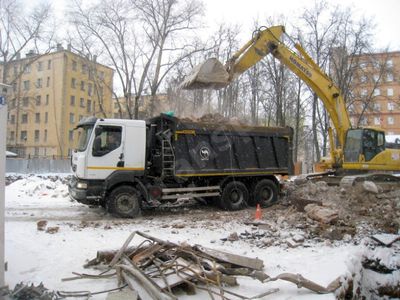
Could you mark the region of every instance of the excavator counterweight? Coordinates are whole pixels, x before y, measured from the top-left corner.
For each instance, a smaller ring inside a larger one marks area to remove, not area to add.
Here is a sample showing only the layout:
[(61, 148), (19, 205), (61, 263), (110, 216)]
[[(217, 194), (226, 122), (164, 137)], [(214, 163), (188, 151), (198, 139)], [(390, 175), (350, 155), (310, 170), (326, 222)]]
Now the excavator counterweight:
[(190, 74), (186, 76), (185, 80), (182, 82), (181, 87), (188, 90), (195, 89), (219, 89), (228, 86), (230, 82), (229, 79), (229, 74), (222, 63), (218, 59), (214, 58), (210, 58), (203, 63), (193, 68)]

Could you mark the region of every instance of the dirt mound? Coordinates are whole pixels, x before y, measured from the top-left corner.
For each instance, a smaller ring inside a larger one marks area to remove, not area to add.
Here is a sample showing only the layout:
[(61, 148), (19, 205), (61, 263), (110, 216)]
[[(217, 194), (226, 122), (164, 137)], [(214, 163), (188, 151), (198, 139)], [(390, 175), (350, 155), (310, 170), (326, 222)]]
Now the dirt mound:
[[(317, 226), (314, 231), (314, 234), (331, 239), (341, 239), (346, 234), (354, 235), (356, 233), (362, 236), (378, 232), (391, 233), (398, 233), (400, 226), (400, 189), (383, 190), (380, 186), (369, 182), (358, 183), (350, 188), (345, 189), (338, 186), (329, 186), (324, 182), (308, 182), (300, 184), (290, 183), (287, 190), (287, 200), (289, 204), (294, 206), (298, 212), (304, 212), (308, 218), (319, 221)], [(337, 218), (333, 218), (334, 215), (337, 214)], [(327, 210), (331, 212), (327, 214)], [(333, 222), (328, 218), (332, 218)]]
[(246, 123), (241, 121), (237, 118), (236, 117), (230, 118), (225, 117), (218, 113), (208, 113), (198, 118), (193, 116), (182, 118), (181, 120), (184, 122), (207, 123), (205, 124), (223, 124), (232, 125), (243, 126), (247, 125)]

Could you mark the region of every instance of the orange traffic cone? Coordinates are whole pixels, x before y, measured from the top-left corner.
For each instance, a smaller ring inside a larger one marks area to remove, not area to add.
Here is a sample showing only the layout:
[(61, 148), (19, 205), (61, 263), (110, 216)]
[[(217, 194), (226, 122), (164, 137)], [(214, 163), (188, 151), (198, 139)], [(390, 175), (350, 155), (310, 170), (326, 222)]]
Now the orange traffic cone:
[(260, 206), (260, 204), (257, 204), (255, 215), (255, 220), (261, 220), (262, 216), (262, 212)]

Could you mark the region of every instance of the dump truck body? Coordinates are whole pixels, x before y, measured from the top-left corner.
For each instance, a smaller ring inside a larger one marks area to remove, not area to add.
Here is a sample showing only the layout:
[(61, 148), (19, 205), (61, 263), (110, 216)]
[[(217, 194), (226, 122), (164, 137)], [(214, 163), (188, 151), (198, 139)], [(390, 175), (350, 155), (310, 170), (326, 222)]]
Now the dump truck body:
[[(89, 134), (86, 144), (73, 152), (72, 167), (75, 175), (70, 184), (70, 194), (73, 199), (85, 204), (98, 204), (108, 208), (110, 212), (123, 217), (133, 217), (145, 206), (157, 206), (167, 201), (175, 201), (181, 198), (208, 198), (209, 202), (215, 202), (225, 209), (239, 209), (249, 204), (258, 204), (269, 205), (276, 201), (279, 190), (277, 175), (288, 175), (293, 173), (293, 166), (291, 154), (293, 133), (291, 128), (276, 128), (226, 124), (227, 123), (196, 122), (163, 115), (145, 121), (129, 120), (112, 120), (102, 119), (79, 125)], [(108, 137), (117, 136), (117, 142), (107, 145)]]

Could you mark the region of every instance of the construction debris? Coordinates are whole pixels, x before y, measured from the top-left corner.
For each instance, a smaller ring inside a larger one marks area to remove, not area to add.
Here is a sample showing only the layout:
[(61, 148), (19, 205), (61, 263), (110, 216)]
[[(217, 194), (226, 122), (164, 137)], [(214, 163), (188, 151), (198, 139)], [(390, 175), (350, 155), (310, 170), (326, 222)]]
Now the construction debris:
[[(259, 298), (277, 292), (279, 289), (270, 289), (259, 295), (239, 295), (228, 288), (239, 285), (236, 276), (246, 276), (264, 283), (279, 280), (284, 280), (296, 284), (299, 288), (303, 287), (317, 293), (331, 293), (341, 286), (339, 279), (335, 279), (332, 283), (325, 287), (309, 280), (298, 274), (285, 273), (272, 277), (263, 272), (264, 262), (257, 258), (251, 258), (204, 247), (200, 245), (177, 244), (150, 236), (142, 232), (134, 231), (119, 250), (98, 251), (96, 257), (88, 262), (85, 267), (100, 265), (107, 266), (107, 270), (98, 275), (82, 274), (74, 273), (77, 277), (67, 278), (63, 280), (71, 280), (85, 278), (102, 278), (116, 276), (119, 285), (127, 284), (131, 290), (137, 292), (139, 299), (151, 299), (168, 300), (177, 299), (176, 289), (183, 290), (189, 295), (196, 294), (196, 289), (206, 291), (211, 299), (250, 299)], [(135, 236), (139, 236), (142, 241), (138, 246), (129, 246)], [(297, 236), (296, 240), (301, 241), (303, 237)], [(115, 296), (109, 295), (110, 299)]]

